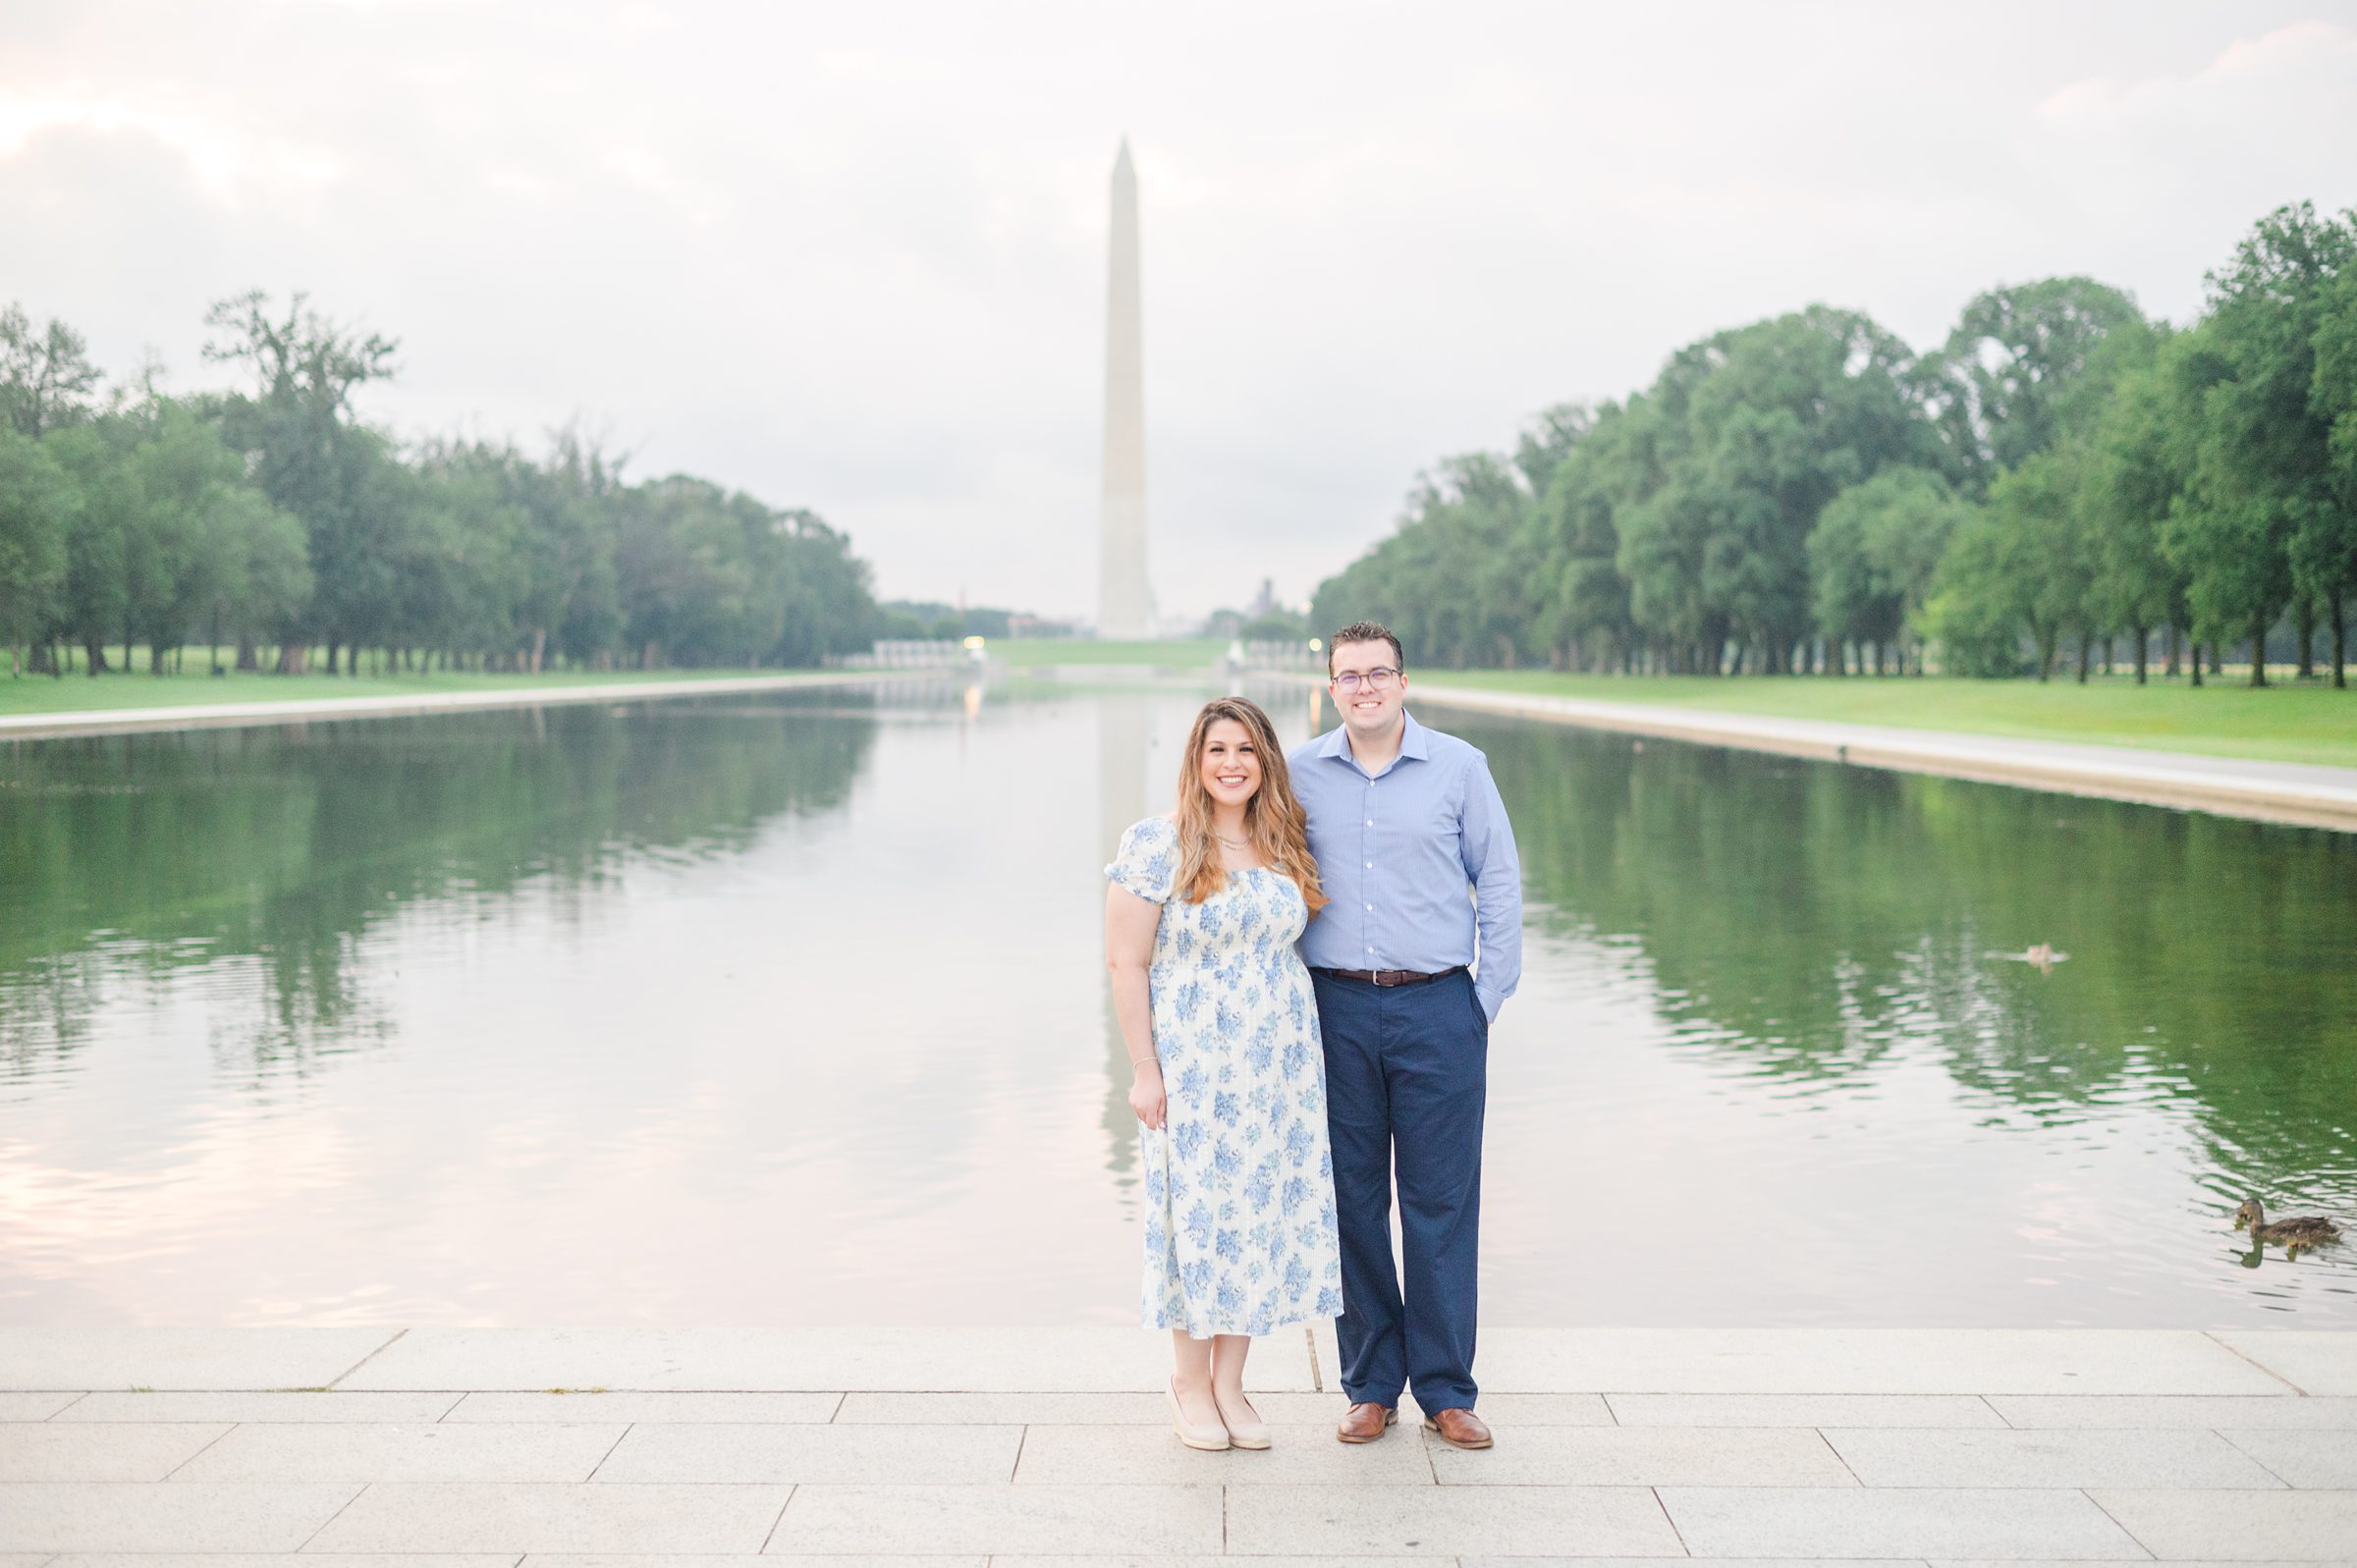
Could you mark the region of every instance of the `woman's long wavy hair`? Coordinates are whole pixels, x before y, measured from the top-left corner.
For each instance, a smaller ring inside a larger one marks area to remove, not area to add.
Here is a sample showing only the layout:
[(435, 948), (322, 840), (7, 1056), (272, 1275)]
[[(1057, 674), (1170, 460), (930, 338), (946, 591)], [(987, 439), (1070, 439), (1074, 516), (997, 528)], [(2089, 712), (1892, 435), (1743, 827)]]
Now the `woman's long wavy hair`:
[(1184, 749), (1175, 816), (1178, 839), (1178, 862), (1173, 885), (1186, 901), (1199, 903), (1218, 892), (1227, 879), (1212, 830), (1212, 798), (1201, 779), (1201, 764), (1210, 727), (1224, 719), (1242, 725), (1261, 763), (1261, 783), (1245, 806), (1247, 834), (1260, 862), (1290, 877), (1297, 885), (1312, 917), (1328, 902), (1306, 841), (1305, 815), (1291, 788), (1287, 762), (1268, 716), (1254, 702), (1238, 697), (1220, 697), (1207, 703), (1194, 721)]

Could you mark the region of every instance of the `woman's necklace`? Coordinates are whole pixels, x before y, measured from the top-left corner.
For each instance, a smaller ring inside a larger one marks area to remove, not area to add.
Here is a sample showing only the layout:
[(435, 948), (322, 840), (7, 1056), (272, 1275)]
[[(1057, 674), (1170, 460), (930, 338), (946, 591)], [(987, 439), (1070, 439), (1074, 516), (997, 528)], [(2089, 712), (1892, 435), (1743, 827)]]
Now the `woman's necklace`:
[(1209, 830), (1213, 838), (1221, 844), (1232, 850), (1244, 850), (1251, 846), (1251, 839), (1231, 839), (1222, 835), (1214, 828)]

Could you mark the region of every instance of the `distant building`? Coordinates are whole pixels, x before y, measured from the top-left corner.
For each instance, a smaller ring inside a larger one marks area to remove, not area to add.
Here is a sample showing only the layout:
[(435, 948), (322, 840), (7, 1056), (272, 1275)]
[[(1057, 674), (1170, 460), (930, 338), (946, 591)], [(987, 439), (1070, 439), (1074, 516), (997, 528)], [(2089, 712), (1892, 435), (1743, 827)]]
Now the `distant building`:
[(1075, 628), (1071, 621), (1046, 618), (1026, 613), (1014, 613), (1009, 616), (1008, 636), (1014, 638), (1069, 637), (1075, 634)]

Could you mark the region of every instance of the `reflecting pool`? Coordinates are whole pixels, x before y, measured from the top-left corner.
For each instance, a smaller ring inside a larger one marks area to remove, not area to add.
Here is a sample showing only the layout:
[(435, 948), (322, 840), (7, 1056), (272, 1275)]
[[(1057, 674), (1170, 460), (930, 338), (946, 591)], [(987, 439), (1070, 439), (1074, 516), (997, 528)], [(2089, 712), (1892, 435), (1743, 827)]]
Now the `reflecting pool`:
[[(1134, 1322), (1137, 1188), (1125, 1079), (1100, 964), (1101, 865), (1123, 826), (1168, 804), (1198, 680), (1089, 681), (1084, 671), (1056, 682), (820, 691), (0, 745), (0, 1323), (1113, 1324)], [(2178, 1326), (2357, 1324), (2357, 1247), (2257, 1257), (2227, 1219), (2240, 1198), (2357, 1222), (2357, 838), (1458, 714), (1422, 713), (1486, 749), (1520, 837), (1528, 903), (1525, 982), (1493, 1034), (1484, 1230), (1484, 1315), (1492, 1323)], [(1301, 687), (1252, 687), (1294, 740), (1322, 722)], [(2045, 969), (2008, 956), (2044, 943), (2069, 955)]]

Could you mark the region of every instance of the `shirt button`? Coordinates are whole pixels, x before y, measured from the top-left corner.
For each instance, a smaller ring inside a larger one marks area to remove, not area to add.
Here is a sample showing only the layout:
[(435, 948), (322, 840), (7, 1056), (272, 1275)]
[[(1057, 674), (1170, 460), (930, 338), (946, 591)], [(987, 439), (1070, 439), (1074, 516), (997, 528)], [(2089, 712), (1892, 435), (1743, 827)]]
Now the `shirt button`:
[(1368, 861), (1365, 865), (1365, 869), (1373, 869), (1373, 863)]
[(1368, 903), (1364, 906), (1367, 911), (1371, 912), (1373, 908), (1372, 903)]
[(1370, 827), (1375, 825), (1374, 820), (1372, 819), (1366, 819), (1365, 825)]

